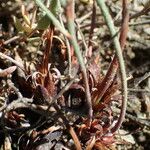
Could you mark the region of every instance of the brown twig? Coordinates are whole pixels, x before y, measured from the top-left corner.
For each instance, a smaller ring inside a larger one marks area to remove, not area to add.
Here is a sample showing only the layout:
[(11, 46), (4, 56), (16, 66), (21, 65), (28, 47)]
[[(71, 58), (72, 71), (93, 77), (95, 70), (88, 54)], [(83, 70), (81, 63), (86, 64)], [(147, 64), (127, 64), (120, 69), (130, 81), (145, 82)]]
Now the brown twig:
[(20, 38), (19, 34), (18, 36), (15, 36), (5, 41), (4, 40), (4, 45), (10, 44), (10, 43), (15, 41), (19, 39)]
[(130, 19), (137, 18), (140, 16), (144, 15), (150, 11), (150, 1), (148, 0), (143, 9), (139, 12), (131, 16)]
[(134, 83), (135, 87), (139, 87), (137, 86), (146, 79), (150, 77), (150, 72), (146, 73), (144, 73), (146, 74), (142, 77), (135, 79)]
[[(134, 116), (128, 113), (126, 113), (126, 118), (127, 118), (133, 121), (134, 122), (135, 122), (143, 126), (145, 126), (150, 127), (150, 121), (147, 119), (143, 119), (139, 118), (136, 116)], [(120, 110), (116, 108), (114, 112), (119, 113), (120, 111)]]
[(92, 15), (92, 12), (90, 12), (86, 14), (80, 18), (77, 18), (76, 21), (80, 23), (81, 23)]
[(150, 90), (146, 89), (140, 89), (128, 88), (128, 91), (131, 92), (140, 92), (149, 93), (150, 95)]
[(67, 129), (72, 137), (72, 139), (73, 139), (77, 150), (82, 150), (81, 144), (72, 126), (70, 126), (69, 122), (66, 118), (62, 113), (62, 112), (56, 103), (54, 103), (53, 107), (54, 105), (54, 107), (60, 115), (60, 116), (62, 119), (64, 123), (67, 128)]
[(73, 128), (73, 127), (70, 126), (69, 129), (69, 131), (75, 143), (76, 149), (78, 150), (82, 150), (81, 144)]
[[(148, 5), (146, 5), (141, 11), (137, 13), (130, 16), (129, 17), (129, 21), (133, 19), (137, 18), (144, 15), (150, 11), (150, 6)], [(101, 26), (100, 25), (102, 26), (107, 24), (104, 22), (98, 22), (94, 24), (97, 26)], [(121, 20), (117, 20), (113, 23), (117, 26), (121, 26), (120, 25), (122, 21)], [(83, 28), (91, 26), (91, 23), (86, 24), (85, 26), (85, 24), (80, 27)], [(143, 24), (147, 24), (150, 22), (148, 21), (143, 21)], [(129, 25), (134, 25), (134, 23), (129, 23)], [(139, 24), (142, 24), (140, 21)], [(138, 26), (138, 23), (137, 24)]]
[(4, 77), (8, 75), (9, 75), (15, 71), (17, 67), (16, 66), (12, 66), (10, 67), (9, 67), (5, 69), (1, 70), (3, 69), (0, 69), (0, 77)]
[(10, 61), (16, 65), (17, 66), (24, 71), (25, 71), (24, 67), (21, 63), (20, 65), (20, 62), (18, 62), (12, 58), (6, 55), (1, 52), (0, 53), (0, 57), (3, 59), (9, 60)]

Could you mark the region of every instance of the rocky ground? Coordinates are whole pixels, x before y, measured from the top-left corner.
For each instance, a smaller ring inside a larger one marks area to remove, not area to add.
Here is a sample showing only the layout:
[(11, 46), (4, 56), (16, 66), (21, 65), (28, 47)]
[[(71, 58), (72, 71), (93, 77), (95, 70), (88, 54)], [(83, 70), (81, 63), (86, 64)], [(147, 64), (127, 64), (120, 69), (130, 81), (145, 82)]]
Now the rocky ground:
[[(68, 38), (61, 33), (59, 29), (50, 22), (47, 17), (43, 17), (46, 13), (36, 5), (34, 1), (10, 0), (0, 2), (0, 147), (5, 150), (16, 149), (25, 150), (38, 149), (36, 150), (61, 149), (95, 149), (104, 150), (111, 149), (124, 150), (128, 149), (137, 150), (145, 150), (149, 149), (150, 143), (150, 49), (150, 0), (134, 0), (128, 1), (129, 18), (129, 28), (123, 53), (127, 75), (128, 91), (128, 97), (126, 115), (122, 125), (120, 129), (114, 132), (115, 124), (122, 108), (120, 104), (122, 100), (121, 91), (121, 83), (119, 71), (116, 71), (113, 80), (106, 90), (102, 93), (104, 85), (103, 80), (106, 76), (109, 66), (112, 62), (115, 51), (113, 43), (113, 38), (110, 34), (101, 12), (96, 3), (93, 4), (93, 0), (80, 0), (75, 1), (75, 29), (79, 47), (82, 52), (83, 59), (86, 64), (87, 77), (92, 102), (93, 118), (89, 126), (89, 106), (86, 100), (87, 90), (85, 84), (84, 74), (82, 68), (79, 64), (71, 42)], [(106, 0), (106, 3), (113, 20), (116, 27), (117, 35), (120, 36), (122, 15), (122, 0)], [(50, 3), (50, 9), (67, 30), (67, 16), (69, 16), (66, 9), (65, 1), (61, 1), (62, 7), (56, 7)], [(49, 0), (44, 3), (49, 7)], [(100, 96), (101, 101), (97, 101)]]

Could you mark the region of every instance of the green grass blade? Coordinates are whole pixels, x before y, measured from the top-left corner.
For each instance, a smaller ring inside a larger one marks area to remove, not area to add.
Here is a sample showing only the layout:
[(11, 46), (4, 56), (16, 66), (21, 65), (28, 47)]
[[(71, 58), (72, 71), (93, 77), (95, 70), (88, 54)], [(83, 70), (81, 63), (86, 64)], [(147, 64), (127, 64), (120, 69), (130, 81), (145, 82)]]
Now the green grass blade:
[(109, 11), (105, 3), (105, 0), (97, 0), (98, 5), (100, 8), (102, 12), (104, 18), (108, 27), (112, 37), (114, 36), (113, 41), (115, 49), (119, 64), (120, 68), (122, 84), (122, 91), (123, 89), (122, 94), (123, 95), (122, 106), (121, 113), (119, 117), (118, 128), (119, 129), (122, 123), (122, 122), (124, 119), (126, 111), (127, 99), (127, 86), (126, 73), (124, 61), (121, 48), (118, 37), (113, 35), (117, 34), (116, 33), (114, 24), (109, 12)]
[(92, 121), (93, 113), (92, 107), (91, 96), (89, 88), (88, 79), (87, 75), (86, 68), (83, 57), (78, 44), (77, 42), (75, 29), (74, 16), (74, 2), (75, 4), (74, 0), (70, 0), (68, 3), (67, 13), (67, 17), (68, 29), (72, 37), (72, 39), (70, 41), (74, 49), (76, 55), (78, 59), (81, 69), (83, 75), (85, 87), (86, 96), (88, 111), (89, 111), (88, 113), (90, 122)]
[(52, 22), (65, 36), (70, 37), (70, 35), (66, 29), (62, 27), (62, 26), (58, 20), (48, 8), (43, 4), (41, 0), (34, 0), (39, 7), (45, 12), (46, 12), (46, 14), (48, 17)]

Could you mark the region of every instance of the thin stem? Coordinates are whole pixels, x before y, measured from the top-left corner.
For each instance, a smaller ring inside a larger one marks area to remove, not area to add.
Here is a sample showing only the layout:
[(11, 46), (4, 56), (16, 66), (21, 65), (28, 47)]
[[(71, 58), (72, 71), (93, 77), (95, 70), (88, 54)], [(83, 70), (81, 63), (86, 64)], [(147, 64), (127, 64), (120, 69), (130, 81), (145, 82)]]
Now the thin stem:
[(86, 43), (85, 37), (82, 32), (79, 24), (76, 20), (75, 22), (76, 22), (77, 31), (78, 30), (82, 40), (84, 48), (85, 48), (85, 55), (86, 55), (88, 51), (88, 47)]
[(24, 71), (25, 71), (24, 66), (19, 62), (18, 62), (12, 58), (0, 52), (0, 56), (3, 60), (4, 59), (8, 60), (13, 63), (17, 66)]
[(78, 18), (77, 17), (76, 22), (81, 23), (92, 15), (92, 12), (90, 12), (86, 14), (80, 18)]
[(70, 38), (70, 35), (67, 30), (63, 27), (62, 26), (58, 20), (53, 14), (41, 1), (42, 0), (35, 0), (35, 1), (40, 8), (44, 11), (46, 12), (46, 14), (52, 22), (65, 36)]
[(55, 103), (58, 98), (62, 96), (64, 92), (68, 90), (75, 80), (75, 77), (67, 83), (60, 91), (51, 101), (51, 102), (48, 107), (47, 109), (47, 113), (54, 102)]
[(84, 80), (86, 94), (87, 106), (89, 111), (88, 114), (89, 119), (90, 123), (92, 121), (93, 113), (91, 100), (91, 96), (89, 88), (88, 79), (86, 70), (86, 66), (85, 66), (83, 57), (80, 50), (79, 46), (77, 42), (75, 30), (74, 17), (74, 0), (69, 0), (69, 2), (67, 8), (67, 13), (68, 25), (68, 29), (72, 37), (72, 40), (70, 40), (71, 44), (72, 44), (77, 57), (80, 65)]
[[(67, 48), (68, 60), (68, 66), (69, 64), (68, 73), (71, 78), (71, 70), (72, 66), (71, 59), (71, 49), (70, 44), (68, 39), (64, 36), (66, 43)], [(59, 15), (59, 19), (62, 26), (65, 27), (62, 19), (62, 15), (60, 13)]]
[[(117, 122), (117, 127), (114, 131), (114, 133), (116, 129), (119, 129), (124, 119), (126, 111), (127, 99), (127, 88), (126, 73), (125, 68), (124, 61), (121, 48), (118, 37), (116, 35), (113, 39), (114, 47), (115, 47), (116, 53), (118, 60), (120, 68), (122, 84), (122, 94), (123, 98), (122, 103), (122, 107), (121, 112), (119, 118), (119, 122)], [(111, 17), (108, 9), (106, 5), (104, 0), (97, 0), (98, 6), (99, 6), (101, 10), (105, 20), (110, 32), (112, 37), (116, 34), (115, 27), (113, 21)]]
[(67, 129), (72, 137), (73, 141), (74, 139), (74, 143), (75, 145), (77, 150), (82, 150), (82, 148), (80, 142), (76, 133), (73, 128), (69, 123), (69, 122), (65, 116), (63, 114), (59, 107), (55, 102), (54, 105), (53, 105), (56, 110), (60, 116), (63, 121), (63, 122), (65, 125)]
[[(132, 19), (138, 18), (144, 15), (150, 11), (150, 8), (146, 8), (148, 7), (144, 8), (143, 9), (143, 10), (137, 13), (130, 16), (129, 18), (130, 22)], [(131, 23), (133, 22), (129, 23), (129, 25), (133, 26), (131, 25), (136, 25), (149, 24), (150, 21), (148, 20), (144, 21), (137, 23), (139, 22)], [(96, 27), (101, 25), (102, 26), (107, 24), (104, 22), (97, 22), (95, 23)], [(121, 22), (121, 20), (115, 20), (114, 23), (116, 26), (120, 26)], [(91, 23), (87, 23), (89, 24), (84, 24), (80, 27), (83, 28), (91, 26)]]
[(143, 9), (139, 12), (131, 16), (130, 19), (137, 18), (140, 16), (144, 15), (150, 11), (150, 1), (148, 0)]
[(19, 34), (18, 36), (15, 36), (10, 39), (6, 40), (4, 43), (4, 45), (10, 44), (10, 43), (15, 41), (19, 39), (20, 38)]
[(91, 24), (89, 36), (88, 50), (88, 54), (85, 54), (89, 57), (91, 57), (92, 53), (92, 39), (94, 31), (95, 26), (96, 14), (96, 10), (95, 1), (93, 1), (93, 8), (92, 13)]

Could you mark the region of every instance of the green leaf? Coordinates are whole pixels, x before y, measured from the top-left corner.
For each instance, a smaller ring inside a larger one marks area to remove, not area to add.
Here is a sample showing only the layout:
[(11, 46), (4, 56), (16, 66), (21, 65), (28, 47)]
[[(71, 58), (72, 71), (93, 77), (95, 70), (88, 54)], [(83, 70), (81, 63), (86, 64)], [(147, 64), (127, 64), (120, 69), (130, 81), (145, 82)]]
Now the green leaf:
[[(56, 16), (61, 12), (61, 8), (60, 4), (58, 0), (51, 0), (50, 3), (50, 10), (54, 16)], [(37, 29), (45, 30), (48, 26), (52, 23), (47, 15), (44, 15), (38, 22)]]
[(62, 26), (59, 21), (47, 7), (43, 4), (41, 0), (34, 0), (39, 7), (46, 13), (49, 19), (50, 20), (51, 20), (56, 27), (66, 36), (70, 38), (70, 35), (67, 30), (63, 27)]
[(19, 31), (24, 31), (24, 28), (21, 23), (19, 19), (14, 16), (13, 17), (13, 21), (14, 19), (15, 26), (19, 33)]
[(59, 0), (51, 0), (50, 5), (50, 10), (53, 14), (56, 18), (57, 16), (61, 11), (61, 8)]
[(38, 22), (37, 29), (45, 30), (51, 23), (51, 22), (48, 16), (46, 15), (42, 17)]

